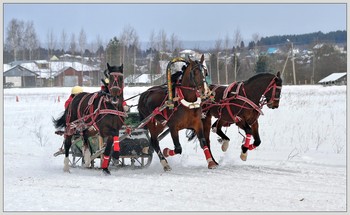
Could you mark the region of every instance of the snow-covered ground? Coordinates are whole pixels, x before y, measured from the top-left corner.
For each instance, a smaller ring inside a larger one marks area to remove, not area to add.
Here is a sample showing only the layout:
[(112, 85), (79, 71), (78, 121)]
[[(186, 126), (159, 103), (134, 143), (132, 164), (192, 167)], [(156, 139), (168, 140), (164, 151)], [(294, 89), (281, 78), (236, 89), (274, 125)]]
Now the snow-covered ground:
[[(273, 110), (263, 107), (264, 115), (259, 118), (260, 126), (261, 146), (254, 151), (250, 151), (246, 162), (240, 161), (240, 146), (243, 139), (236, 125), (224, 130), (231, 139), (230, 147), (226, 153), (222, 152), (215, 133), (211, 134), (213, 155), (219, 163), (219, 168), (212, 170), (208, 169), (203, 152), (197, 141), (187, 142), (184, 130), (180, 133), (183, 150), (183, 154), (167, 159), (173, 170), (165, 173), (157, 156), (153, 154), (153, 161), (149, 167), (144, 169), (111, 169), (112, 176), (105, 176), (98, 170), (71, 168), (71, 174), (63, 172), (63, 155), (54, 158), (53, 154), (61, 146), (63, 138), (54, 134), (55, 129), (52, 123), (52, 117), (59, 117), (63, 110), (63, 105), (70, 92), (70, 88), (4, 89), (4, 200), (4, 211), (134, 211), (260, 211), (266, 212), (275, 211), (338, 211), (347, 212), (346, 150), (346, 86), (325, 87), (319, 86), (283, 86), (280, 108)], [(146, 90), (144, 87), (125, 88), (125, 99)], [(170, 134), (161, 141), (161, 147), (173, 147)], [(99, 88), (85, 88), (86, 91), (93, 92)], [(138, 97), (128, 103), (137, 104)]]

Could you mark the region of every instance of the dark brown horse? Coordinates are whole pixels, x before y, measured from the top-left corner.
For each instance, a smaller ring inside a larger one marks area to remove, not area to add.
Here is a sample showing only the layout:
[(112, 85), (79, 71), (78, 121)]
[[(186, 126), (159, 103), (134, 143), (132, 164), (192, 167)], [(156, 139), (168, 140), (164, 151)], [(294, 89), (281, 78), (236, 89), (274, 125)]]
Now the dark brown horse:
[[(151, 144), (156, 152), (165, 171), (170, 171), (171, 169), (165, 157), (183, 153), (179, 138), (178, 131), (187, 128), (194, 129), (200, 142), (201, 147), (204, 151), (205, 156), (208, 163), (208, 168), (214, 168), (218, 165), (212, 157), (212, 156), (206, 141), (204, 137), (202, 121), (201, 122), (202, 110), (200, 106), (201, 102), (201, 95), (208, 95), (210, 92), (205, 81), (205, 77), (203, 75), (203, 67), (204, 55), (202, 55), (201, 61), (192, 61), (190, 58), (186, 68), (182, 76), (181, 85), (175, 86), (173, 90), (175, 95), (174, 102), (174, 109), (167, 108), (162, 111), (157, 111), (166, 103), (168, 96), (168, 91), (166, 86), (156, 86), (149, 89), (141, 94), (138, 105), (138, 108), (141, 119), (143, 119), (155, 112), (158, 114), (148, 122), (147, 127), (151, 135)], [(165, 148), (162, 154), (157, 137), (163, 131), (166, 126), (168, 126), (170, 130), (174, 145), (174, 150), (166, 149)]]
[[(215, 99), (214, 103), (209, 100), (203, 103), (202, 104), (203, 112), (206, 116), (203, 120), (204, 131), (206, 140), (210, 147), (209, 133), (211, 128), (222, 138), (222, 150), (226, 151), (230, 139), (222, 132), (221, 128), (235, 123), (240, 128), (246, 132), (245, 142), (241, 147), (242, 151), (241, 155), (241, 159), (245, 161), (247, 157), (247, 150), (251, 150), (259, 146), (261, 142), (258, 129), (258, 118), (262, 113), (262, 108), (266, 103), (269, 108), (275, 109), (279, 107), (279, 102), (282, 85), (282, 80), (280, 76), (280, 71), (276, 75), (265, 73), (256, 75), (246, 81), (237, 83), (236, 81), (228, 86), (210, 85), (210, 88), (215, 95)], [(213, 115), (217, 119), (213, 125), (211, 126), (211, 119)], [(254, 143), (250, 144), (252, 134), (254, 139)]]
[[(56, 128), (65, 128), (65, 137), (64, 146), (65, 150), (64, 171), (69, 172), (69, 150), (71, 146), (73, 134), (79, 133), (83, 135), (85, 144), (88, 142), (88, 137), (98, 132), (100, 136), (106, 141), (106, 147), (103, 155), (103, 159), (101, 167), (104, 173), (109, 174), (111, 173), (108, 169), (112, 147), (113, 145), (113, 158), (118, 159), (120, 150), (119, 143), (119, 129), (124, 125), (124, 118), (126, 115), (122, 108), (124, 83), (123, 72), (123, 65), (119, 66), (111, 66), (107, 63), (107, 69), (104, 74), (109, 78), (109, 83), (108, 87), (109, 93), (100, 92), (92, 93), (81, 93), (74, 97), (74, 98), (63, 114), (59, 119), (53, 121)], [(89, 160), (84, 162), (89, 163)]]

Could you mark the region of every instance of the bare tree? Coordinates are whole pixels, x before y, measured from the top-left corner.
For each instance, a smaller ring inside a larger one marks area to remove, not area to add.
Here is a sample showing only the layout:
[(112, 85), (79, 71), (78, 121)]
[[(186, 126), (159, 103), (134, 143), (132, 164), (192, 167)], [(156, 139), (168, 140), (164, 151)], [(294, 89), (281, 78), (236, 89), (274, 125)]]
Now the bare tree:
[(136, 34), (136, 33), (135, 29), (131, 26), (129, 25), (128, 25), (124, 26), (124, 27), (120, 37), (120, 41), (123, 47), (122, 50), (122, 58), (121, 62), (125, 62), (126, 56), (127, 56), (129, 52), (129, 48), (133, 41)]
[(28, 21), (26, 24), (26, 26), (24, 34), (24, 48), (28, 50), (29, 54), (29, 60), (32, 60), (33, 56), (33, 51), (39, 47), (39, 41), (37, 37), (36, 31), (35, 30), (33, 21)]
[(52, 29), (50, 29), (49, 31), (48, 29), (47, 36), (47, 43), (49, 58), (52, 56), (53, 52), (53, 51), (56, 47), (56, 38), (54, 33)]
[(228, 61), (227, 59), (229, 52), (228, 53), (229, 47), (229, 43), (230, 41), (229, 36), (230, 35), (226, 34), (224, 42), (225, 59), (225, 83), (227, 86), (228, 82)]
[(67, 35), (64, 29), (63, 29), (61, 33), (60, 41), (60, 45), (63, 52), (65, 53), (67, 46)]
[(254, 33), (252, 36), (252, 39), (254, 43), (254, 52), (255, 56), (257, 56), (259, 52), (257, 45), (257, 44), (260, 39), (260, 37), (258, 33)]
[(172, 50), (170, 50), (173, 54), (175, 56), (177, 55), (179, 50), (180, 50), (182, 45), (180, 39), (179, 41), (179, 37), (173, 33), (172, 34), (170, 37), (170, 49)]
[(153, 82), (153, 75), (154, 73), (152, 69), (153, 52), (154, 49), (156, 49), (156, 37), (155, 32), (156, 31), (152, 30), (149, 38), (149, 44), (151, 52), (150, 57), (150, 61), (149, 68), (151, 79), (151, 85), (155, 84)]
[(82, 61), (83, 61), (84, 53), (86, 47), (87, 41), (87, 37), (85, 32), (83, 28), (82, 28), (79, 34), (79, 38), (78, 41), (80, 49), (81, 57), (82, 57)]
[(6, 42), (8, 47), (10, 51), (13, 51), (14, 61), (18, 60), (18, 52), (21, 46), (23, 36), (22, 31), (23, 33), (23, 21), (20, 21), (16, 19), (12, 19), (9, 24), (7, 28), (7, 35)]
[(219, 59), (221, 48), (222, 43), (222, 39), (220, 38), (216, 40), (215, 43), (215, 51), (217, 54), (217, 76), (218, 84), (220, 84), (220, 76), (219, 63)]
[(174, 52), (179, 40), (177, 34), (176, 36), (173, 32), (170, 37), (170, 51), (173, 52)]
[[(122, 61), (120, 62), (123, 62), (127, 72), (128, 74), (132, 73), (129, 71), (134, 71), (135, 74), (135, 71), (136, 53), (138, 46), (138, 36), (135, 29), (132, 26), (128, 25), (124, 26), (124, 27), (120, 37), (120, 39), (122, 46), (122, 51), (121, 49), (122, 57)], [(131, 56), (135, 55), (134, 56), (134, 57)]]
[(238, 26), (234, 32), (233, 40), (234, 44), (234, 47), (236, 47), (234, 52), (234, 81), (238, 80), (237, 79), (237, 50), (239, 47), (241, 43), (242, 39), (242, 37), (240, 29), (239, 30)]
[(160, 29), (158, 36), (160, 44), (160, 50), (164, 52), (166, 52), (168, 48), (168, 42), (167, 35), (164, 29), (162, 29), (161, 31)]
[(136, 75), (136, 65), (137, 67), (136, 61), (136, 57), (137, 51), (139, 47), (139, 38), (137, 34), (135, 33), (134, 37), (133, 38), (132, 44), (133, 48), (133, 67), (134, 75)]
[(70, 39), (69, 50), (73, 56), (74, 54), (75, 56), (76, 48), (77, 44), (76, 43), (75, 35), (76, 34), (72, 33)]

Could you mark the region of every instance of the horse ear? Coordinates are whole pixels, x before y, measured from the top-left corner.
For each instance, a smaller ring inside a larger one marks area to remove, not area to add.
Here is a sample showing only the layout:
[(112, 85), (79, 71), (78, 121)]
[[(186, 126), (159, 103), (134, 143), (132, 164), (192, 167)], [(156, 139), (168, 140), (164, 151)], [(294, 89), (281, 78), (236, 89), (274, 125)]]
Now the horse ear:
[(109, 63), (107, 63), (107, 67), (109, 70), (110, 66)]
[(280, 71), (278, 71), (276, 75), (279, 79), (280, 77)]
[(204, 54), (202, 54), (200, 61), (202, 64), (204, 61)]
[(190, 64), (193, 64), (193, 62), (189, 56), (188, 57)]
[(123, 71), (123, 64), (121, 64), (121, 68)]

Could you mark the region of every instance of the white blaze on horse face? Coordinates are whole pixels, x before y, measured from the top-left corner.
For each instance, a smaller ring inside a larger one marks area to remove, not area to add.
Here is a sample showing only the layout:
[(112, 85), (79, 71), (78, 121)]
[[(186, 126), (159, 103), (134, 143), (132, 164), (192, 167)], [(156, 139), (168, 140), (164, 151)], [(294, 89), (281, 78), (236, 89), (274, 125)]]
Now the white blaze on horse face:
[(211, 94), (210, 90), (206, 81), (204, 83), (204, 94), (205, 96), (209, 96)]
[[(205, 96), (209, 96), (211, 93), (211, 92), (209, 88), (208, 83), (205, 81), (204, 82), (204, 94)], [(203, 66), (203, 73), (204, 81), (205, 79), (206, 81), (207, 70), (208, 72), (207, 67), (205, 59), (202, 64)]]

